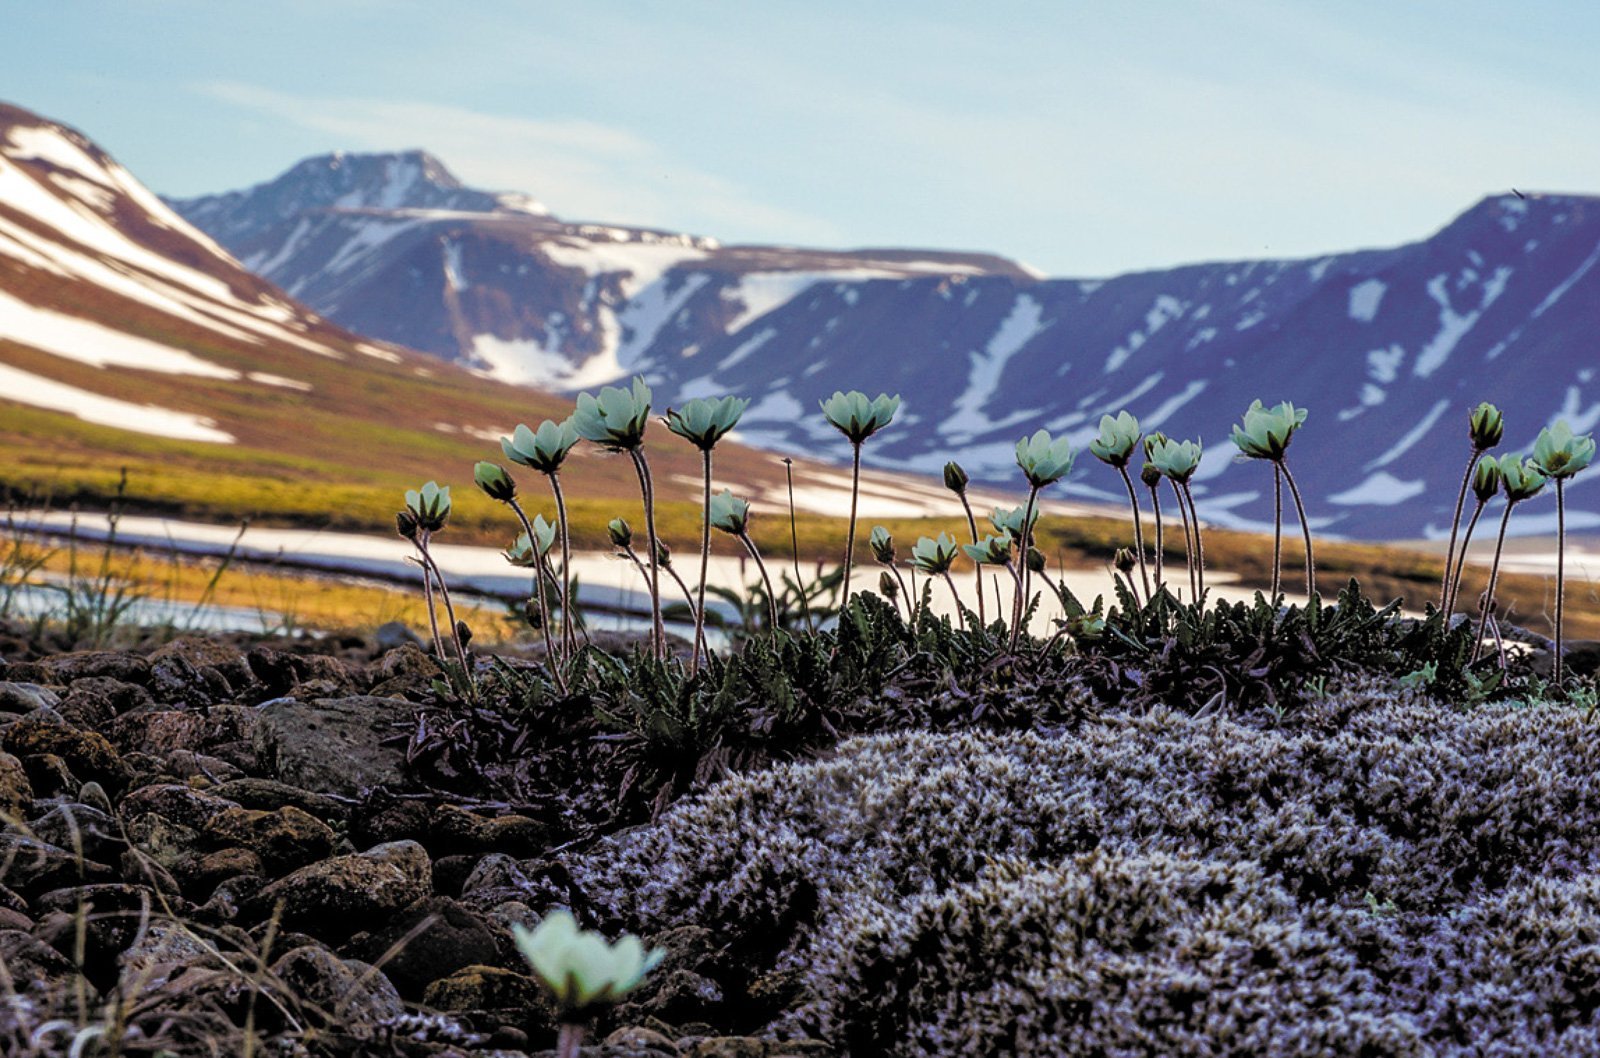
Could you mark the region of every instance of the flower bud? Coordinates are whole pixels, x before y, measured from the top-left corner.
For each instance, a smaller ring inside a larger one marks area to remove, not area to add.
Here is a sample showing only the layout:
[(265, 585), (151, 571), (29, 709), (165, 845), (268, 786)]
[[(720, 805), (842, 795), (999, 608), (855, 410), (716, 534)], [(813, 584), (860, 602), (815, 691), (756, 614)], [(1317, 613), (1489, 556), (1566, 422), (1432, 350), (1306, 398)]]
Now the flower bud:
[(1494, 498), (1500, 490), (1502, 482), (1502, 473), (1498, 464), (1492, 457), (1479, 462), (1474, 472), (1472, 488), (1478, 501), (1485, 504)]
[(507, 470), (498, 464), (487, 461), (481, 461), (475, 464), (474, 479), (479, 488), (490, 498), (500, 502), (508, 502), (516, 496), (516, 484)]
[(884, 596), (892, 601), (898, 597), (898, 584), (891, 574), (886, 570), (880, 573), (879, 586), (880, 591)]
[(892, 538), (887, 529), (881, 525), (873, 527), (869, 539), (871, 549), (877, 561), (886, 565), (893, 565), (896, 557)]
[(656, 565), (663, 569), (671, 569), (671, 554), (670, 549), (666, 543), (658, 539), (656, 546)]
[(1469, 434), (1473, 447), (1479, 451), (1486, 451), (1498, 445), (1503, 437), (1503, 417), (1499, 409), (1492, 404), (1485, 402), (1479, 404), (1470, 414)]
[(465, 621), (457, 620), (455, 628), (456, 634), (460, 642), (463, 647), (470, 645), (472, 638), (472, 631)]
[(969, 479), (967, 474), (958, 463), (952, 461), (945, 463), (943, 471), (945, 487), (959, 496), (965, 493)]
[(607, 526), (609, 538), (616, 548), (627, 548), (631, 546), (632, 537), (631, 528), (625, 520), (619, 517), (611, 520)]
[(1158, 486), (1162, 478), (1162, 472), (1153, 463), (1145, 462), (1142, 467), (1140, 473), (1140, 479), (1146, 487), (1153, 489)]
[(1113, 567), (1123, 575), (1129, 575), (1135, 567), (1136, 561), (1134, 554), (1130, 548), (1117, 548), (1113, 556)]
[(408, 511), (402, 511), (397, 513), (395, 517), (397, 531), (400, 536), (409, 540), (414, 540), (418, 530), (418, 519)]
[(1031, 573), (1042, 574), (1046, 569), (1046, 560), (1044, 555), (1037, 547), (1029, 547), (1026, 556), (1026, 567)]

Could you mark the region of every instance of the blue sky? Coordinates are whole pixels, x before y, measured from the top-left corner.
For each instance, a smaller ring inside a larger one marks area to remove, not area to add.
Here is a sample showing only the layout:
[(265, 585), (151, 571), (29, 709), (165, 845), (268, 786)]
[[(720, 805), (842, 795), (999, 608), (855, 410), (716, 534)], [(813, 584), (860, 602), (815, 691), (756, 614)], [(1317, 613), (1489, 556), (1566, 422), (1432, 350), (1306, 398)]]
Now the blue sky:
[(1305, 255), (1421, 239), (1484, 195), (1511, 188), (1600, 192), (1600, 5), (1584, 2), (1196, 0), (1192, 2), (719, 2), (543, 3), (491, 0), (449, 5), (407, 0), (45, 0), (4, 5), (0, 25), (9, 39), (0, 97), (81, 128), (159, 192), (181, 195), (236, 188), (270, 178), (303, 156), (325, 151), (429, 148), (471, 185), (531, 192), (563, 217), (656, 225), (745, 242), (993, 250), (1060, 276), (1094, 276), (1210, 259)]

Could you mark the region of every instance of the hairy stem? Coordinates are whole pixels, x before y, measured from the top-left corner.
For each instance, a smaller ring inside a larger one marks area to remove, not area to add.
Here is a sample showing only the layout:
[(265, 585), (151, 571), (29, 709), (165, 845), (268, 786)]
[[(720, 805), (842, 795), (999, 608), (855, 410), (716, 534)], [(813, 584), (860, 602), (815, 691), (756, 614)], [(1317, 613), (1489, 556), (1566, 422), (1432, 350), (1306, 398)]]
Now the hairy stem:
[(964, 632), (966, 629), (965, 616), (964, 609), (954, 582), (947, 571), (943, 573), (943, 577), (951, 592), (958, 615), (959, 626)]
[(853, 442), (852, 490), (845, 560), (840, 608), (841, 619), (849, 601), (857, 518), (857, 506), (861, 460), (861, 442)]
[[(442, 661), (446, 655), (438, 627), (433, 596), (431, 573), (427, 562), (418, 560), (424, 574), (424, 595), (435, 656)], [(424, 554), (421, 533), (416, 542), (420, 556)]]
[(791, 536), (792, 559), (795, 578), (795, 585), (808, 633), (814, 633), (815, 629), (809, 607), (809, 601), (802, 577), (799, 563), (797, 531), (792, 472), (792, 459), (786, 457), (784, 461), (788, 494)]
[(462, 671), (463, 682), (470, 688), (471, 684), (470, 670), (465, 647), (461, 639), (459, 627), (448, 590), (441, 572), (428, 551), (424, 542), (418, 546), (426, 566), (426, 572), (431, 572), (437, 582), (440, 596), (445, 607), (451, 633), (451, 637)]
[(1018, 547), (1021, 559), (1021, 574), (1014, 573), (1018, 580), (1018, 590), (1013, 606), (1013, 620), (1008, 650), (1015, 652), (1022, 633), (1022, 623), (1026, 612), (1030, 574), (1028, 556), (1032, 538), (1031, 523), (1039, 489), (1038, 485), (1032, 485), (1024, 511), (1021, 528), (1021, 537)]
[[(975, 583), (978, 602), (978, 616), (980, 625), (986, 627), (986, 623), (984, 596), (985, 595), (982, 577), (982, 563), (975, 563)], [(977, 546), (979, 539), (976, 521), (970, 503), (965, 492), (961, 492), (960, 497), (969, 525), (973, 544)]]
[(1155, 550), (1154, 554), (1155, 574), (1155, 587), (1158, 592), (1164, 588), (1164, 530), (1157, 486), (1149, 486), (1153, 508), (1155, 525)]
[(1440, 610), (1448, 615), (1448, 606), (1453, 595), (1452, 586), (1452, 565), (1455, 558), (1457, 538), (1465, 497), (1476, 466), (1484, 451), (1474, 446), (1471, 457), (1461, 483), (1452, 521), (1452, 530), (1446, 554), (1440, 605)]
[(1273, 560), (1270, 598), (1274, 607), (1278, 604), (1281, 587), (1282, 502), (1282, 465), (1274, 461), (1274, 515)]
[(581, 1024), (571, 1023), (564, 1023), (560, 1026), (558, 1035), (557, 1058), (579, 1058), (584, 1029)]
[(1118, 468), (1124, 481), (1132, 509), (1136, 548), (1146, 602), (1151, 599), (1151, 583), (1147, 568), (1140, 510), (1132, 480), (1125, 465)]
[(658, 542), (656, 529), (652, 480), (641, 446), (629, 449), (639, 479), (645, 513), (648, 545), (651, 558), (648, 580), (652, 617), (652, 645), (655, 658), (659, 661), (665, 656), (665, 639), (661, 615), (658, 566), (656, 559), (658, 551)]
[(1554, 683), (1557, 689), (1561, 689), (1563, 684), (1563, 614), (1564, 592), (1564, 553), (1565, 541), (1564, 518), (1564, 478), (1558, 476), (1555, 480), (1555, 486), (1558, 511), (1558, 561), (1556, 591), (1556, 603), (1554, 649)]
[(758, 567), (766, 591), (768, 608), (768, 634), (774, 634), (778, 628), (778, 614), (777, 603), (771, 580), (764, 562), (755, 544), (746, 531), (740, 531), (739, 538)]
[(572, 594), (570, 566), (571, 556), (568, 516), (558, 473), (550, 473), (549, 478), (557, 508), (562, 560), (562, 575), (560, 588), (563, 652), (569, 660), (576, 651), (576, 601)]
[(1475, 527), (1486, 505), (1486, 501), (1479, 500), (1468, 522), (1454, 568), (1448, 599), (1445, 605), (1445, 614), (1447, 623), (1457, 604), (1460, 587), (1469, 547)]
[(1303, 502), (1295, 480), (1285, 461), (1280, 461), (1284, 476), (1289, 486), (1296, 507), (1302, 530), (1306, 554), (1305, 564), (1308, 601), (1315, 596), (1315, 568), (1312, 546), (1312, 537)]
[(533, 577), (533, 591), (539, 605), (542, 628), (547, 654), (553, 670), (556, 666), (558, 660), (562, 660), (563, 652), (558, 649), (558, 644), (553, 637), (547, 602), (541, 582), (547, 572), (543, 554), (539, 553), (532, 526), (521, 505), (513, 498), (508, 500), (507, 504), (520, 521), (528, 538), (536, 559)]
[(1196, 570), (1194, 536), (1190, 521), (1188, 508), (1185, 502), (1182, 488), (1176, 480), (1172, 478), (1171, 483), (1184, 529), (1186, 568), (1190, 584), (1192, 601), (1198, 599), (1199, 591)]
[(1515, 503), (1508, 500), (1501, 522), (1487, 587), (1481, 605), (1482, 611), (1474, 644), (1471, 660), (1476, 662), (1481, 654), (1482, 642), (1494, 604), (1494, 598), (1503, 546), (1510, 518)]
[(1195, 502), (1189, 485), (1186, 481), (1183, 485), (1183, 494), (1188, 506), (1193, 529), (1195, 545), (1195, 568), (1197, 579), (1196, 600), (1199, 601), (1205, 590), (1205, 557), (1201, 527)]
[(693, 653), (691, 663), (691, 674), (697, 671), (704, 637), (705, 592), (708, 570), (711, 526), (710, 521), (710, 508), (712, 487), (713, 453), (709, 446), (703, 449), (703, 483), (702, 552), (697, 593), (694, 603), (695, 628)]

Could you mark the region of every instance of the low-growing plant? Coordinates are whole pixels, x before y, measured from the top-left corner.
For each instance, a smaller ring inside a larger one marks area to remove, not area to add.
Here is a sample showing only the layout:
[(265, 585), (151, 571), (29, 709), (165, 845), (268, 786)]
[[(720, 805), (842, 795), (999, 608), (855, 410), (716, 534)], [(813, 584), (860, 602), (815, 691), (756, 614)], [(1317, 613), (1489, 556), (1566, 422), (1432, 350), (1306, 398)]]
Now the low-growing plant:
[(1533, 461), (1544, 475), (1555, 484), (1558, 516), (1555, 632), (1554, 641), (1554, 684), (1559, 689), (1563, 682), (1563, 629), (1565, 522), (1564, 487), (1566, 480), (1585, 468), (1592, 462), (1597, 446), (1592, 436), (1574, 436), (1565, 419), (1557, 421), (1555, 425), (1541, 430), (1533, 449)]
[(1310, 528), (1300, 493), (1286, 460), (1286, 451), (1295, 433), (1307, 419), (1306, 409), (1296, 409), (1290, 402), (1283, 402), (1270, 409), (1265, 408), (1260, 400), (1254, 400), (1240, 423), (1233, 428), (1232, 439), (1244, 458), (1263, 459), (1272, 463), (1274, 470), (1274, 549), (1272, 595), (1275, 601), (1279, 594), (1281, 577), (1282, 483), (1287, 481), (1295, 504), (1304, 539), (1306, 555), (1306, 593), (1309, 598), (1315, 595), (1315, 569)]
[(842, 606), (848, 603), (850, 595), (850, 580), (853, 564), (862, 445), (872, 436), (891, 422), (901, 403), (900, 397), (882, 394), (871, 400), (861, 391), (837, 392), (820, 404), (827, 421), (846, 437), (852, 447), (852, 482), (850, 511), (845, 553)]
[(1140, 510), (1128, 466), (1135, 452), (1141, 449), (1141, 433), (1138, 420), (1124, 409), (1115, 418), (1107, 414), (1100, 419), (1100, 436), (1089, 443), (1089, 449), (1094, 456), (1119, 471), (1126, 487), (1132, 513), (1137, 558), (1145, 600), (1151, 597), (1151, 584), (1146, 565)]
[[(1440, 609), (1447, 613), (1451, 612), (1453, 599), (1452, 582), (1452, 564), (1456, 557), (1456, 543), (1466, 492), (1475, 479), (1476, 471), (1484, 454), (1498, 445), (1503, 437), (1504, 426), (1502, 413), (1493, 405), (1485, 402), (1480, 404), (1469, 414), (1469, 437), (1471, 453), (1458, 495), (1451, 523), (1451, 534), (1445, 557), (1445, 566), (1441, 594)], [(1467, 544), (1470, 540), (1471, 526), (1468, 527), (1468, 541), (1463, 541), (1460, 560), (1464, 564)], [(1473, 517), (1474, 524), (1482, 508), (1482, 502)]]

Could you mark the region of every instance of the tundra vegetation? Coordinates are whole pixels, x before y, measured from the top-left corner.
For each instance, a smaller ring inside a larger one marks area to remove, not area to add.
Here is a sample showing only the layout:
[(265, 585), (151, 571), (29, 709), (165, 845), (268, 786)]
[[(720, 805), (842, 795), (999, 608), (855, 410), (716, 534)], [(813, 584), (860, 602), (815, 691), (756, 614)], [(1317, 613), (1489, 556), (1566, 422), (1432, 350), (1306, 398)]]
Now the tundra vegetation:
[[(903, 547), (889, 524), (866, 535), (880, 590), (851, 591), (861, 447), (892, 424), (899, 398), (838, 392), (822, 411), (851, 447), (851, 515), (840, 567), (808, 580), (764, 559), (751, 500), (713, 486), (713, 450), (738, 424), (742, 400), (690, 401), (660, 421), (701, 454), (698, 575), (680, 576), (655, 522), (655, 487), (645, 455), (653, 394), (638, 380), (581, 397), (571, 420), (519, 426), (473, 474), (476, 489), (509, 512), (508, 563), (528, 572), (527, 649), (486, 651), (432, 556), (460, 498), (434, 480), (406, 492), (395, 526), (415, 548), (428, 639), (355, 656), (183, 640), (126, 651), (50, 652), (15, 636), (0, 648), (0, 810), (7, 818), (0, 896), (0, 1051), (22, 1055), (297, 1054), (311, 1055), (617, 1054), (1600, 1054), (1600, 985), (1591, 950), (1600, 929), (1600, 830), (1593, 651), (1565, 651), (1563, 591), (1557, 587), (1552, 641), (1510, 625), (1500, 601), (1502, 547), (1513, 513), (1553, 484), (1564, 544), (1564, 483), (1589, 466), (1596, 446), (1560, 421), (1541, 433), (1530, 456), (1490, 456), (1504, 429), (1493, 406), (1474, 408), (1451, 542), (1420, 613), (1374, 599), (1354, 577), (1325, 599), (1288, 447), (1314, 420), (1290, 403), (1251, 405), (1232, 434), (1238, 457), (1271, 463), (1276, 504), (1269, 590), (1229, 603), (1206, 585), (1208, 541), (1190, 486), (1205, 454), (1198, 442), (1145, 433), (1131, 413), (1105, 417), (1089, 451), (1122, 481), (1131, 517), (1101, 542), (1113, 570), (1111, 597), (1082, 598), (1070, 570), (1049, 567), (1052, 525), (1039, 497), (1075, 470), (1075, 447), (1041, 429), (1016, 442), (1025, 502), (977, 518), (960, 465), (944, 467), (955, 524)], [(574, 588), (571, 540), (601, 537), (637, 572), (650, 604), (644, 643), (592, 629)], [(582, 440), (629, 457), (646, 525), (639, 545), (622, 509), (591, 527), (559, 480)], [(1482, 513), (1503, 503), (1494, 559), (1472, 613), (1456, 612), (1467, 546)], [(706, 583), (713, 529), (734, 539), (756, 572), (745, 592)], [(1305, 596), (1284, 591), (1281, 486), (1289, 486), (1304, 540)], [(514, 467), (546, 476), (555, 513), (526, 510)], [(38, 570), (36, 554), (15, 551), (0, 570), (0, 593)], [(1162, 482), (1184, 532), (1168, 554)], [(1339, 547), (1321, 547), (1323, 580), (1345, 560)], [(1146, 536), (1135, 468), (1154, 523)]]

